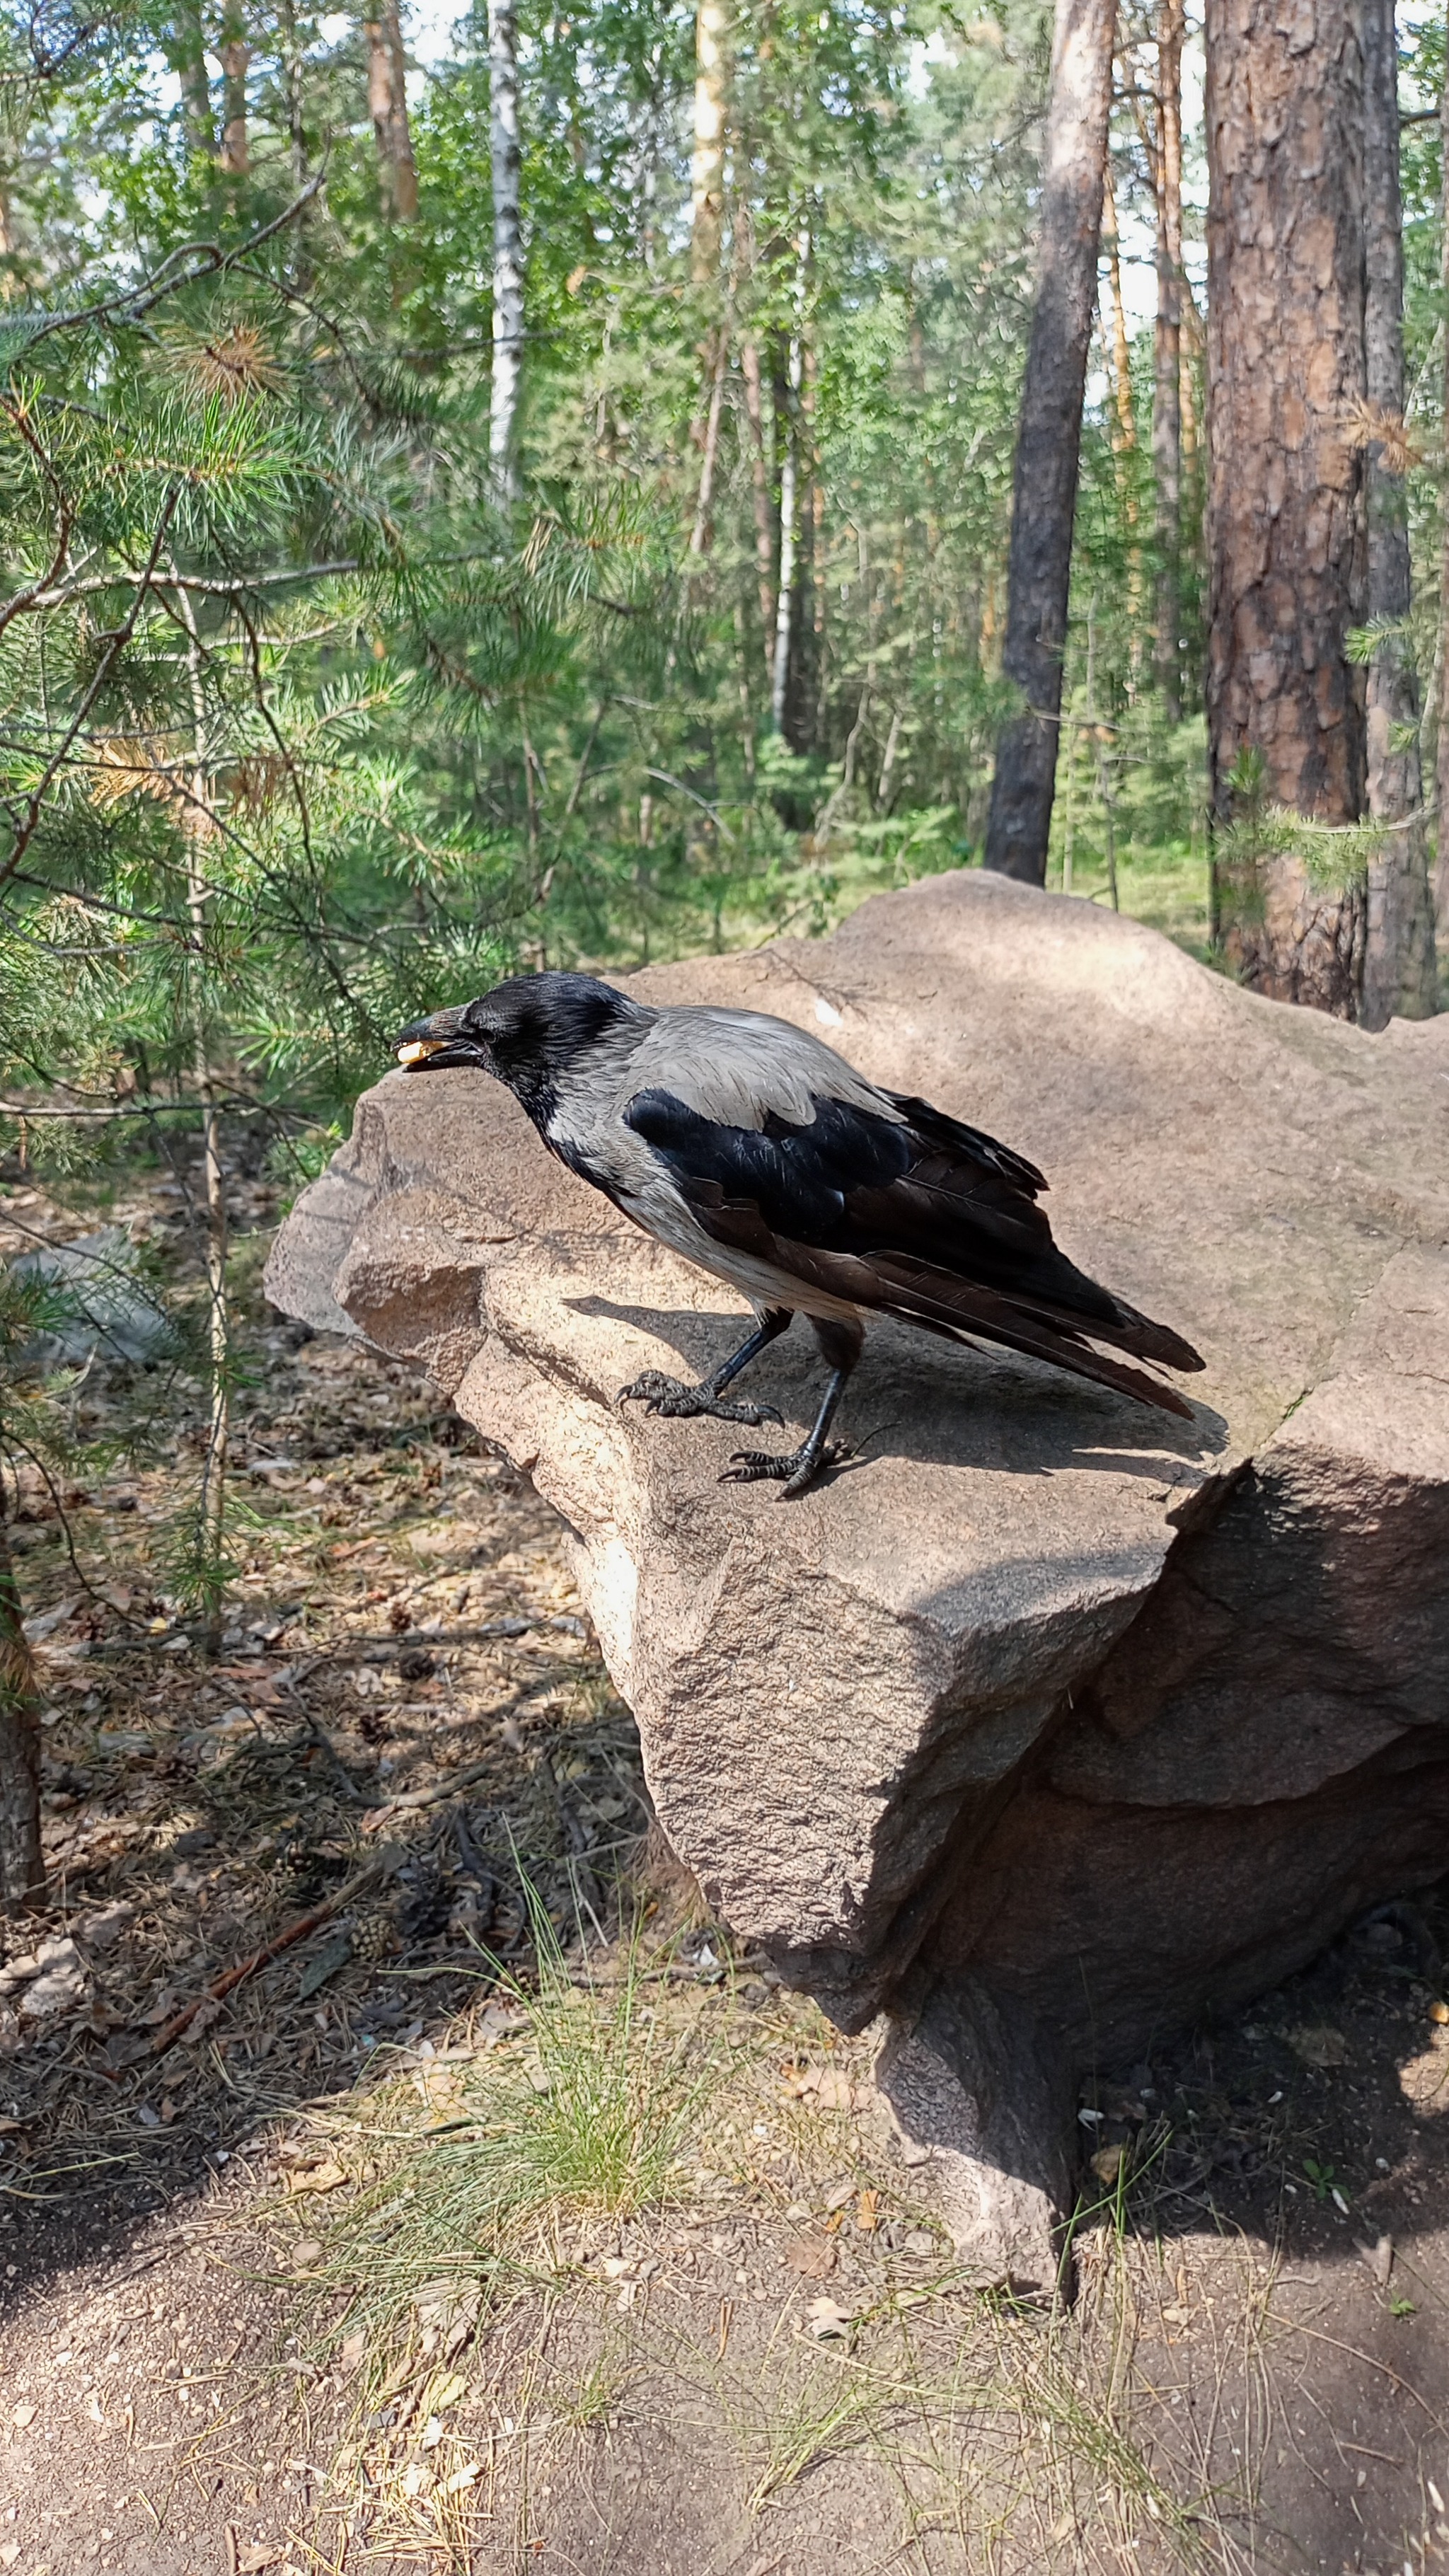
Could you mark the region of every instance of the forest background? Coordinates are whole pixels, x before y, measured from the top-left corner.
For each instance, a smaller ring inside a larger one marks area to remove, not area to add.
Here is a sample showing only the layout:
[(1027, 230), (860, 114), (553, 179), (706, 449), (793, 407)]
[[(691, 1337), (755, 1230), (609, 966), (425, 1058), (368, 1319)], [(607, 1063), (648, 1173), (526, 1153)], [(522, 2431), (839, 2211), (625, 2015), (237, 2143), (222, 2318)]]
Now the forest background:
[[(195, 1216), (196, 1293), (162, 1301), (194, 1420), (173, 1579), (213, 1619), (227, 1573), (226, 1439), (238, 1358), (229, 1292), (228, 1173), (266, 1168), (288, 1189), (320, 1167), (402, 1021), (527, 963), (619, 965), (822, 927), (870, 890), (984, 857), (996, 740), (1024, 703), (1004, 669), (1014, 469), (1038, 274), (1054, 21), (1039, 2), (612, 0), (571, 16), (554, 0), (498, 0), (453, 27), (301, 10), (290, 0), (35, 0), (0, 21), (0, 938), (0, 1117), (12, 1171), (67, 1172), (93, 1207), (130, 1156), (169, 1159)], [(1234, 832), (1278, 848), (1262, 761), (1208, 756), (1206, 175), (1200, 28), (1171, 0), (1142, 13), (1083, 0), (1112, 90), (1088, 347), (1049, 836), (1032, 867), (1052, 884), (1151, 920), (1207, 960), (1242, 971), (1222, 899)], [(1352, 664), (1395, 663), (1389, 743), (1420, 838), (1443, 679), (1442, 27), (1401, 24), (1403, 400), (1364, 405), (1349, 445), (1389, 472), (1412, 575), (1407, 604), (1338, 638)], [(64, 1284), (42, 1270), (0, 1296), (1, 1443), (11, 1474), (64, 1482), (86, 1423), (73, 1387), (45, 1396), (25, 1355), (63, 1318)], [(1315, 876), (1372, 865), (1350, 830)], [(15, 1581), (0, 1561), (0, 1628), (18, 1636)]]

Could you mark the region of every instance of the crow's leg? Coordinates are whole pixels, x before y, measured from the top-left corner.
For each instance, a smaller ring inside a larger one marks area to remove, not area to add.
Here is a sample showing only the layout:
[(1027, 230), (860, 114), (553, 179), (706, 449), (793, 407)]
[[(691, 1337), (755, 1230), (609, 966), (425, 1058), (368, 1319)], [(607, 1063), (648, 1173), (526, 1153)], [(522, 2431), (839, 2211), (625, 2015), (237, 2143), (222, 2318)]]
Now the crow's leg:
[(864, 1338), (863, 1327), (855, 1320), (810, 1318), (831, 1373), (812, 1429), (804, 1442), (793, 1452), (780, 1454), (760, 1452), (736, 1453), (722, 1481), (780, 1481), (783, 1500), (806, 1492), (817, 1477), (847, 1453), (841, 1444), (827, 1444), (827, 1434), (848, 1380), (860, 1356)]
[(673, 1418), (707, 1415), (754, 1427), (768, 1421), (780, 1422), (782, 1416), (772, 1407), (745, 1401), (721, 1402), (724, 1390), (753, 1359), (788, 1328), (793, 1318), (793, 1310), (773, 1307), (764, 1312), (754, 1333), (709, 1378), (692, 1387), (656, 1371), (647, 1371), (619, 1393), (618, 1402), (641, 1401), (650, 1414)]

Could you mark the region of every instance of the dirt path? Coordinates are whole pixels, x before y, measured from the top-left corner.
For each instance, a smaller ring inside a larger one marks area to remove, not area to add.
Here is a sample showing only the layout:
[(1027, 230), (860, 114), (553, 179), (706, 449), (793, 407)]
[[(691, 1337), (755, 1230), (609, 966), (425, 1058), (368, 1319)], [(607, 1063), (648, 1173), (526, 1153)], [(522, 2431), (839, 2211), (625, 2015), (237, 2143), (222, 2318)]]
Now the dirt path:
[[(411, 2567), (635, 2576), (801, 2576), (1188, 2566), (1411, 2576), (1449, 2561), (1449, 2216), (1442, 2137), (1449, 2035), (1440, 1997), (1449, 1908), (1439, 1891), (1377, 1914), (1291, 1988), (1085, 2095), (1076, 2304), (1051, 2315), (969, 2292), (879, 2117), (864, 2044), (848, 2046), (706, 1921), (678, 1873), (635, 1866), (647, 1814), (631, 1722), (609, 1687), (544, 1508), (398, 1374), (344, 1344), (298, 1341), (259, 1319), (237, 1454), (256, 1506), (221, 1662), (202, 1657), (166, 1598), (163, 1466), (67, 1505), (104, 1599), (79, 1587), (43, 1495), (17, 1535), (49, 1701), (47, 1835), (56, 1903), (0, 1974), (0, 2570), (176, 2576)], [(457, 2194), (498, 2136), (563, 2128), (575, 2077), (595, 2136), (622, 2105), (633, 2181), (508, 2205), (506, 2245)], [(531, 1991), (542, 1915), (565, 1953), (552, 2001)]]

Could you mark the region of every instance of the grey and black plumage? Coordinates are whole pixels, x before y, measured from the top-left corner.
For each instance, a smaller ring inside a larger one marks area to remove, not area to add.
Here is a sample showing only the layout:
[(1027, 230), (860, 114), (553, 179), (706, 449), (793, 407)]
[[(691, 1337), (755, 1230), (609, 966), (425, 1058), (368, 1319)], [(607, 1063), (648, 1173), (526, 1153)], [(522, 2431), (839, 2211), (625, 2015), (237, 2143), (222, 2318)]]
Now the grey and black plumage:
[(511, 979), (476, 1001), (412, 1023), (396, 1041), (400, 1060), (418, 1070), (476, 1065), (510, 1087), (551, 1151), (649, 1233), (742, 1292), (757, 1313), (757, 1332), (696, 1388), (650, 1371), (622, 1393), (661, 1414), (704, 1414), (752, 1424), (781, 1418), (768, 1407), (724, 1400), (726, 1386), (801, 1311), (811, 1319), (831, 1374), (812, 1432), (793, 1453), (736, 1452), (731, 1477), (780, 1480), (787, 1495), (801, 1492), (839, 1453), (826, 1440), (839, 1397), (863, 1347), (863, 1315), (878, 1311), (953, 1340), (998, 1343), (1190, 1420), (1192, 1410), (1177, 1389), (1108, 1353), (1189, 1372), (1205, 1365), (1190, 1345), (1089, 1278), (1058, 1249), (1038, 1199), (1047, 1182), (1025, 1157), (918, 1098), (879, 1089), (816, 1036), (761, 1013), (705, 1006), (646, 1007), (593, 977), (553, 972)]

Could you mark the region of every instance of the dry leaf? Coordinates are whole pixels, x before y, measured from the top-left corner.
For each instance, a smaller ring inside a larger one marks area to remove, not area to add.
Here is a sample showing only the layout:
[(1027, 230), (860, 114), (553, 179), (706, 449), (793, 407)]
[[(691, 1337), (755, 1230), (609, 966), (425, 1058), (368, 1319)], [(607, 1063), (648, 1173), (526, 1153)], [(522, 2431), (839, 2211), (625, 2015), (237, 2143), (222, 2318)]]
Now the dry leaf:
[(857, 2089), (847, 2075), (827, 2068), (819, 2074), (814, 2097), (821, 2108), (848, 2109), (855, 2107), (857, 2100)]
[(1122, 2144), (1111, 2144), (1097, 2151), (1090, 2159), (1090, 2168), (1096, 2178), (1105, 2186), (1110, 2187), (1117, 2183), (1125, 2161), (1126, 2149)]
[(1449, 2005), (1437, 1998), (1428, 2007), (1428, 2018), (1437, 2024), (1449, 2024)]
[(444, 2487), (444, 2494), (453, 2495), (465, 2492), (476, 2483), (481, 2473), (481, 2463), (475, 2460), (466, 2463), (450, 2476)]
[(338, 2367), (345, 2373), (349, 2375), (362, 2365), (367, 2349), (367, 2337), (364, 2330), (356, 2329), (344, 2338), (338, 2352)]
[(874, 2232), (879, 2224), (879, 2211), (880, 2195), (877, 2189), (861, 2189), (858, 2200), (856, 2226), (862, 2232)]
[(435, 2411), (442, 2411), (456, 2404), (465, 2393), (468, 2385), (467, 2376), (456, 2372), (449, 2375), (433, 2395), (432, 2406)]
[(291, 2261), (293, 2270), (299, 2272), (316, 2268), (323, 2261), (325, 2248), (319, 2239), (304, 2239), (298, 2241), (292, 2250)]
[(849, 2335), (853, 2321), (852, 2314), (829, 2297), (821, 2297), (810, 2302), (805, 2310), (810, 2333), (814, 2338), (825, 2340)]
[(1386, 2287), (1392, 2271), (1394, 2254), (1392, 2238), (1386, 2234), (1380, 2236), (1372, 2246), (1358, 2241), (1357, 2250), (1380, 2288)]
[(289, 2173), (286, 2177), (286, 2185), (289, 2195), (296, 2196), (308, 2193), (326, 2194), (347, 2184), (350, 2178), (346, 2170), (333, 2160), (325, 2160), (307, 2168)]
[(260, 2576), (260, 2572), (279, 2563), (283, 2553), (280, 2546), (265, 2542), (252, 2542), (243, 2545), (238, 2552), (237, 2561), (239, 2576)]
[(787, 2267), (804, 2279), (818, 2281), (830, 2276), (837, 2263), (837, 2248), (828, 2238), (818, 2235), (801, 2236), (787, 2247), (784, 2258)]

